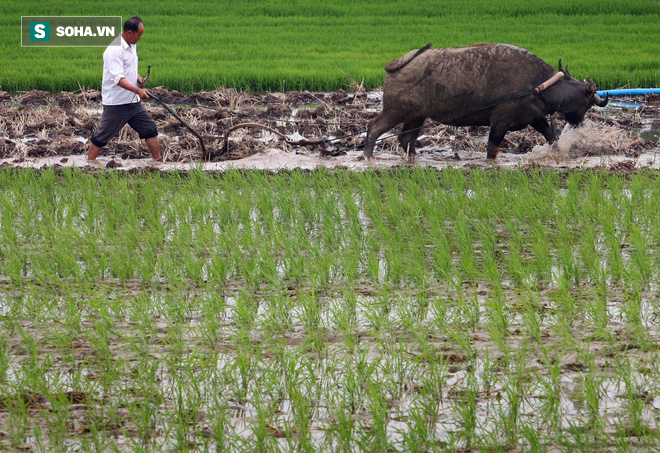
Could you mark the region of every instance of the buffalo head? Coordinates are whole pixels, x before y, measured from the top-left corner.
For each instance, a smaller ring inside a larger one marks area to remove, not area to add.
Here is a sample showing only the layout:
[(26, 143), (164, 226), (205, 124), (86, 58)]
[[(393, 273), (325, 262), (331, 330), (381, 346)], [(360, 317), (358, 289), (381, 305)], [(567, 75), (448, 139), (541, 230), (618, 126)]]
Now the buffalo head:
[(563, 68), (560, 59), (559, 61), (558, 70), (564, 72), (564, 78), (562, 82), (553, 86), (548, 89), (548, 101), (555, 110), (561, 113), (569, 124), (576, 126), (582, 123), (587, 111), (594, 105), (600, 107), (604, 107), (608, 104), (609, 98), (609, 94), (603, 99), (597, 94), (595, 84), (592, 79), (581, 81), (572, 78), (567, 68)]

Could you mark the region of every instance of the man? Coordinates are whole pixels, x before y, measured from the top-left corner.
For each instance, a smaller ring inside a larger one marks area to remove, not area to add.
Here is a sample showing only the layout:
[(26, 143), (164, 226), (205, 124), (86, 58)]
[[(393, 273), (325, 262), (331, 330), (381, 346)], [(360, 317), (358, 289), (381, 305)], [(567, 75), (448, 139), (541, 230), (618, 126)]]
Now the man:
[(140, 100), (149, 98), (151, 93), (143, 88), (144, 80), (138, 73), (138, 59), (136, 49), (136, 44), (141, 38), (144, 31), (144, 26), (140, 17), (135, 16), (124, 22), (123, 31), (120, 37), (120, 45), (110, 45), (103, 54), (104, 63), (103, 68), (102, 95), (103, 113), (97, 130), (92, 137), (87, 161), (94, 161), (102, 147), (106, 145), (109, 140), (116, 136), (126, 123), (139, 133), (140, 138), (145, 140), (147, 146), (154, 160), (159, 161), (161, 157), (156, 123), (149, 115)]

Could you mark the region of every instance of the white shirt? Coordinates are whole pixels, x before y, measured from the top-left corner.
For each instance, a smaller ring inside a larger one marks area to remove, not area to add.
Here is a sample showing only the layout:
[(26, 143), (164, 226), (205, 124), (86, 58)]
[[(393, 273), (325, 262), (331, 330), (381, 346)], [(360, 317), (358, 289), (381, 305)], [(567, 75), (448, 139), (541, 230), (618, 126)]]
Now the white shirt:
[(138, 69), (138, 58), (135, 44), (129, 45), (120, 34), (121, 45), (111, 45), (103, 52), (103, 58), (102, 105), (117, 105), (141, 102), (138, 95), (119, 86), (119, 81), (124, 78), (133, 85), (137, 86)]

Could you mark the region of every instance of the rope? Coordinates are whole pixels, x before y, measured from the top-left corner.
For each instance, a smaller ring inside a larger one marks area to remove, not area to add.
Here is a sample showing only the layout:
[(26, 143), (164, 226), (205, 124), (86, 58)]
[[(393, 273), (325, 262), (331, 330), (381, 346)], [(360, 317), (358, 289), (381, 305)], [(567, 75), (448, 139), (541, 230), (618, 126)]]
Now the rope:
[[(425, 124), (417, 128), (410, 129), (388, 136), (380, 138), (370, 142), (365, 142), (360, 146), (362, 146), (402, 135), (402, 134), (423, 129), (424, 127), (434, 126), (452, 121), (475, 114), (480, 112), (533, 94), (540, 94), (552, 113), (553, 110), (543, 93), (545, 89), (546, 89), (558, 81), (564, 76), (563, 72), (559, 72), (532, 90), (526, 92), (514, 97), (493, 103), (485, 107), (477, 109), (468, 113), (452, 118)], [(552, 114), (550, 114), (550, 120), (552, 132), (555, 140), (558, 140), (558, 136), (555, 131)]]
[[(364, 142), (358, 146), (364, 146), (368, 144), (377, 143), (406, 133), (420, 130), (427, 127), (435, 126), (469, 116), (533, 94), (540, 94), (544, 101), (551, 111), (553, 110), (543, 93), (543, 89), (537, 88), (527, 91), (519, 95), (499, 101), (458, 116), (428, 123), (416, 128), (410, 129), (386, 136), (377, 139), (369, 142)], [(364, 134), (364, 132), (359, 132), (338, 137), (332, 138), (324, 138), (317, 140), (307, 140), (291, 141), (283, 134), (271, 128), (255, 123), (242, 123), (230, 127), (225, 133), (224, 137), (223, 154), (228, 151), (228, 140), (230, 132), (236, 129), (244, 127), (260, 127), (276, 134), (286, 142), (293, 145), (316, 145), (326, 143), (332, 143), (356, 136)], [(197, 108), (201, 108), (228, 113), (232, 115), (253, 118), (257, 118), (261, 120), (289, 123), (311, 125), (318, 125), (315, 123), (299, 120), (286, 120), (269, 116), (265, 117), (237, 112), (227, 109), (219, 108), (197, 104), (180, 103), (177, 105), (182, 105)], [(170, 114), (175, 116), (199, 138), (202, 147), (204, 161), (208, 156), (202, 142), (201, 137), (186, 124), (164, 102), (161, 94), (153, 98), (157, 103), (165, 108)], [(364, 123), (348, 122), (329, 122), (328, 125), (361, 125)], [(550, 119), (553, 136), (558, 140), (555, 130), (552, 115)], [(343, 150), (352, 150), (357, 148), (357, 146), (346, 148)]]
[[(555, 140), (556, 141), (560, 140), (555, 130), (554, 124), (554, 120), (552, 115), (550, 115), (550, 120), (551, 130)], [(550, 110), (552, 111), (552, 108), (547, 100), (544, 95), (543, 90), (539, 90), (538, 94), (539, 93)], [(559, 73), (562, 74), (563, 76), (563, 73)]]
[[(271, 116), (263, 116), (238, 112), (228, 109), (209, 106), (201, 104), (194, 104), (174, 101), (173, 103), (179, 106), (184, 106), (194, 108), (199, 108), (227, 113), (234, 116), (259, 119), (268, 121), (272, 121), (286, 123), (308, 125), (316, 125), (317, 123), (311, 121), (301, 120), (293, 120), (283, 119)], [(327, 122), (326, 125), (335, 125), (339, 126), (344, 125), (362, 125), (362, 122), (357, 122), (341, 121), (339, 122)], [(162, 95), (158, 95), (158, 99), (163, 99)], [(330, 104), (324, 103), (320, 105), (328, 105)]]
[(202, 152), (203, 160), (207, 160), (208, 153), (206, 149), (202, 138), (200, 134), (196, 131), (186, 122), (173, 110), (162, 100), (161, 96), (153, 97), (157, 103), (157, 104), (161, 105), (164, 109), (178, 120), (194, 135), (198, 138)]
[[(451, 118), (444, 119), (444, 120), (427, 123), (419, 127), (402, 131), (398, 133), (383, 137), (377, 139), (369, 142), (365, 142), (360, 145), (361, 146), (377, 142), (402, 135), (402, 134), (423, 129), (423, 128), (440, 125), (447, 122), (452, 121), (475, 114), (480, 112), (527, 96), (534, 93), (536, 91), (532, 90), (515, 97), (496, 102), (485, 107)], [(357, 147), (349, 148), (350, 149), (354, 149)]]

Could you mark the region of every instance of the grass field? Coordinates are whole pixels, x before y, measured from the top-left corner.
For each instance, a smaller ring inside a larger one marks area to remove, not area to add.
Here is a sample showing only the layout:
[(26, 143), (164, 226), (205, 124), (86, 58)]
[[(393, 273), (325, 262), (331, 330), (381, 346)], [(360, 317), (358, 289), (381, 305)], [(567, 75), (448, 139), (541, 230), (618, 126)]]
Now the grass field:
[(555, 66), (560, 57), (570, 68), (574, 77), (594, 79), (600, 88), (660, 86), (660, 3), (647, 0), (601, 0), (513, 1), (465, 0), (417, 2), (363, 0), (354, 2), (328, 2), (321, 4), (307, 0), (246, 2), (206, 1), (189, 4), (161, 1), (139, 4), (122, 0), (105, 4), (86, 2), (67, 4), (50, 0), (37, 2), (17, 0), (6, 0), (0, 20), (0, 49), (4, 63), (0, 68), (0, 88), (9, 91), (40, 89), (58, 91), (100, 87), (103, 48), (20, 48), (20, 15), (121, 15), (125, 19), (138, 13), (145, 20), (146, 31), (139, 51), (142, 65), (153, 65), (152, 86), (160, 85), (182, 91), (208, 90), (221, 86), (250, 90), (333, 90), (350, 87), (352, 79), (373, 88), (382, 85), (384, 64), (410, 50), (432, 41), (436, 47), (461, 46), (484, 42), (503, 42), (525, 47)]
[(313, 171), (275, 174), (231, 171), (221, 175), (158, 173), (128, 175), (45, 169), (0, 171), (0, 433), (4, 448), (51, 451), (282, 450), (362, 451), (464, 449), (646, 450), (659, 449), (660, 387), (658, 376), (660, 233), (660, 184), (655, 174), (620, 175), (601, 172), (481, 171), (405, 169), (383, 172)]

